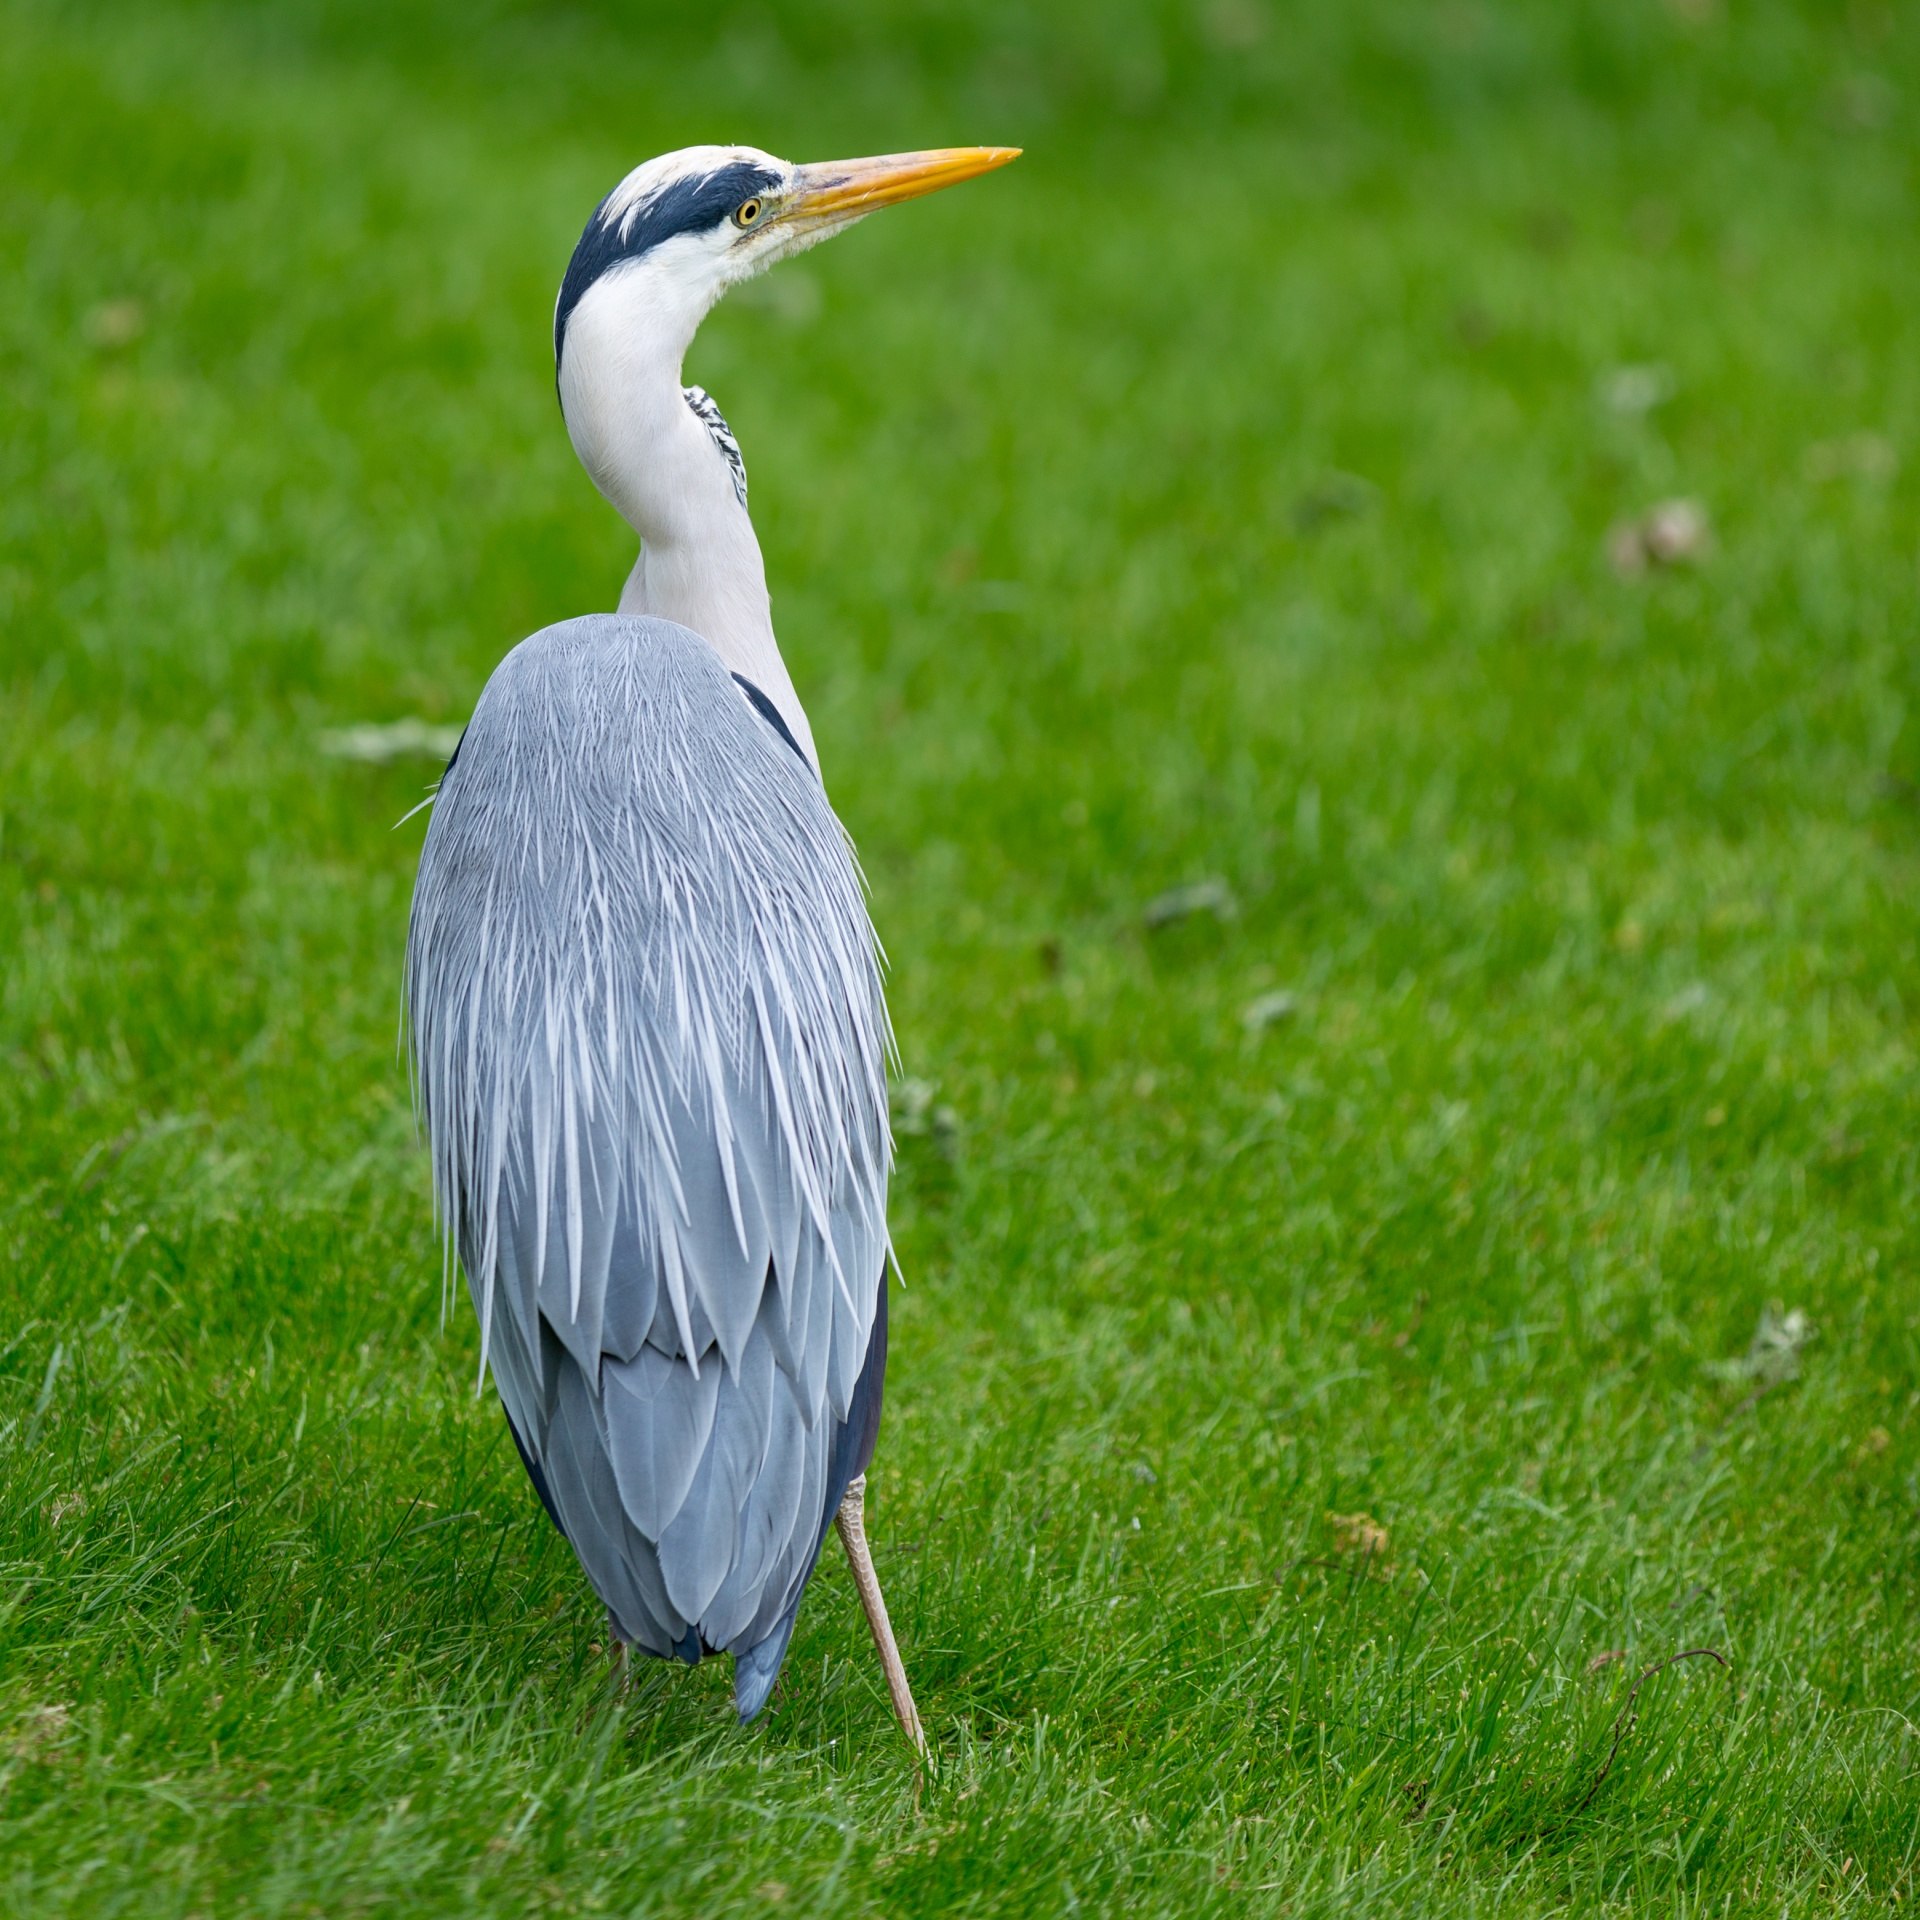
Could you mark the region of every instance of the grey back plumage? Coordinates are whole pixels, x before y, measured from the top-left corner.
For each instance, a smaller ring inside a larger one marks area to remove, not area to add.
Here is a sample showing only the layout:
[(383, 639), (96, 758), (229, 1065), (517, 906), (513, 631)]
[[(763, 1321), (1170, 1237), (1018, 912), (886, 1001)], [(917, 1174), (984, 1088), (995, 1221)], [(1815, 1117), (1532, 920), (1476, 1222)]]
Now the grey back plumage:
[(866, 1359), (887, 1250), (887, 1026), (877, 952), (852, 851), (810, 767), (759, 717), (706, 642), (668, 621), (595, 615), (546, 629), (515, 648), (490, 679), (437, 798), (420, 866), (408, 943), (407, 1008), (439, 1209), (480, 1316), (483, 1352), (522, 1447), (621, 1637), (657, 1654), (779, 1652), (828, 1520), (835, 1448)]

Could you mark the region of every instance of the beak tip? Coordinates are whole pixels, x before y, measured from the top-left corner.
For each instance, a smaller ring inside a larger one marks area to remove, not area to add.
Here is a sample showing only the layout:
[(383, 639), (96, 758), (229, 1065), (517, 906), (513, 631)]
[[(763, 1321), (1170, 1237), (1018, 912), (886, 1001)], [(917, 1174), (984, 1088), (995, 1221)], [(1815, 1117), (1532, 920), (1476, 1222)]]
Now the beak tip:
[(811, 166), (801, 168), (801, 192), (795, 209), (811, 216), (861, 216), (868, 212), (955, 185), (1008, 164), (1021, 155), (1022, 149), (1007, 147), (972, 147), (929, 150)]

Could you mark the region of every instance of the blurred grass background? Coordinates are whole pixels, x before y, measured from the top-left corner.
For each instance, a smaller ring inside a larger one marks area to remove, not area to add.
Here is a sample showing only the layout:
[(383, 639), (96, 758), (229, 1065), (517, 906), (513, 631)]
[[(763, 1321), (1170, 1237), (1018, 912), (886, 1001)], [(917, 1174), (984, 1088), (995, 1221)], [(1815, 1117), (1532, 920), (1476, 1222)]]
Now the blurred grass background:
[[(0, 1285), (0, 1907), (17, 1914), (688, 1913), (1881, 1913), (1913, 1901), (1919, 1834), (1920, 1324), (1914, 1111), (1920, 656), (1920, 17), (1888, 0), (1491, 0), (704, 7), (6, 3), (0, 14)], [(777, 1711), (741, 1735), (718, 1666), (607, 1696), (595, 1606), (521, 1480), (462, 1310), (442, 1329), (426, 1176), (395, 1051), (400, 944), (430, 762), (329, 758), (327, 730), (408, 716), (457, 725), (501, 652), (538, 624), (614, 602), (631, 542), (572, 462), (552, 394), (551, 293), (597, 196), (642, 156), (707, 138), (817, 158), (959, 141), (1024, 145), (1011, 173), (867, 225), (730, 300), (690, 359), (744, 441), (783, 643), (872, 881), (903, 1049), (895, 1353), (875, 1496), (876, 1550), (940, 1762), (917, 1791), (838, 1565), (812, 1591)], [(1677, 564), (1628, 567), (1638, 515), (1693, 498), (1712, 536)]]

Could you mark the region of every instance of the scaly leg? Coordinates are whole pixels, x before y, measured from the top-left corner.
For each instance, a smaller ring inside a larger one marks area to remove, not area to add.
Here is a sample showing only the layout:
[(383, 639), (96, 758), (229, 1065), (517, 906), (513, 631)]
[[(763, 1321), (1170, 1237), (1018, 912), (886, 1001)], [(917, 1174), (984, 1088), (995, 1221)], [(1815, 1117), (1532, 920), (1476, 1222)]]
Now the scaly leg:
[(905, 1733), (918, 1754), (925, 1754), (926, 1742), (874, 1568), (864, 1529), (865, 1474), (853, 1478), (838, 1510), (835, 1523), (851, 1565), (861, 1604), (876, 1644), (894, 1710)]

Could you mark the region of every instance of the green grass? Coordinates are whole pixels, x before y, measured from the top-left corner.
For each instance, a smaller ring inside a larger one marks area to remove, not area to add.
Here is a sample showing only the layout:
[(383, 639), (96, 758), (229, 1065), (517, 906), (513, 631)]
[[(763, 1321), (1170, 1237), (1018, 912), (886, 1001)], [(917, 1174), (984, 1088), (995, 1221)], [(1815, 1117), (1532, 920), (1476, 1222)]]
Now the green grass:
[[(1920, 810), (1920, 16), (1885, 3), (1263, 0), (1039, 12), (1009, 0), (635, 13), (610, 6), (7, 4), (0, 91), (0, 1909), (26, 1915), (941, 1913), (1885, 1913), (1920, 1899), (1920, 1151), (1915, 1126)], [(466, 713), (500, 653), (537, 624), (613, 602), (630, 542), (573, 464), (552, 397), (550, 297), (587, 208), (637, 158), (702, 138), (745, 138), (804, 159), (972, 139), (1025, 145), (1013, 171), (869, 225), (724, 306), (692, 356), (745, 443), (783, 641), (872, 884), (909, 1076), (894, 1221), (906, 1273), (874, 1499), (876, 1551), (939, 1757), (917, 1790), (838, 1564), (810, 1595), (777, 1711), (740, 1733), (719, 1664), (608, 1694), (595, 1606), (521, 1480), (462, 1308), (443, 1329), (426, 1176), (395, 1051), (399, 958), (428, 761), (369, 768), (316, 751), (329, 726)], [(1617, 578), (1608, 528), (1673, 495), (1704, 502), (1716, 537), (1697, 564)], [(1740, 1368), (1769, 1304), (1813, 1325), (1796, 1367)], [(1145, 927), (1150, 899), (1214, 877), (1238, 910)]]

